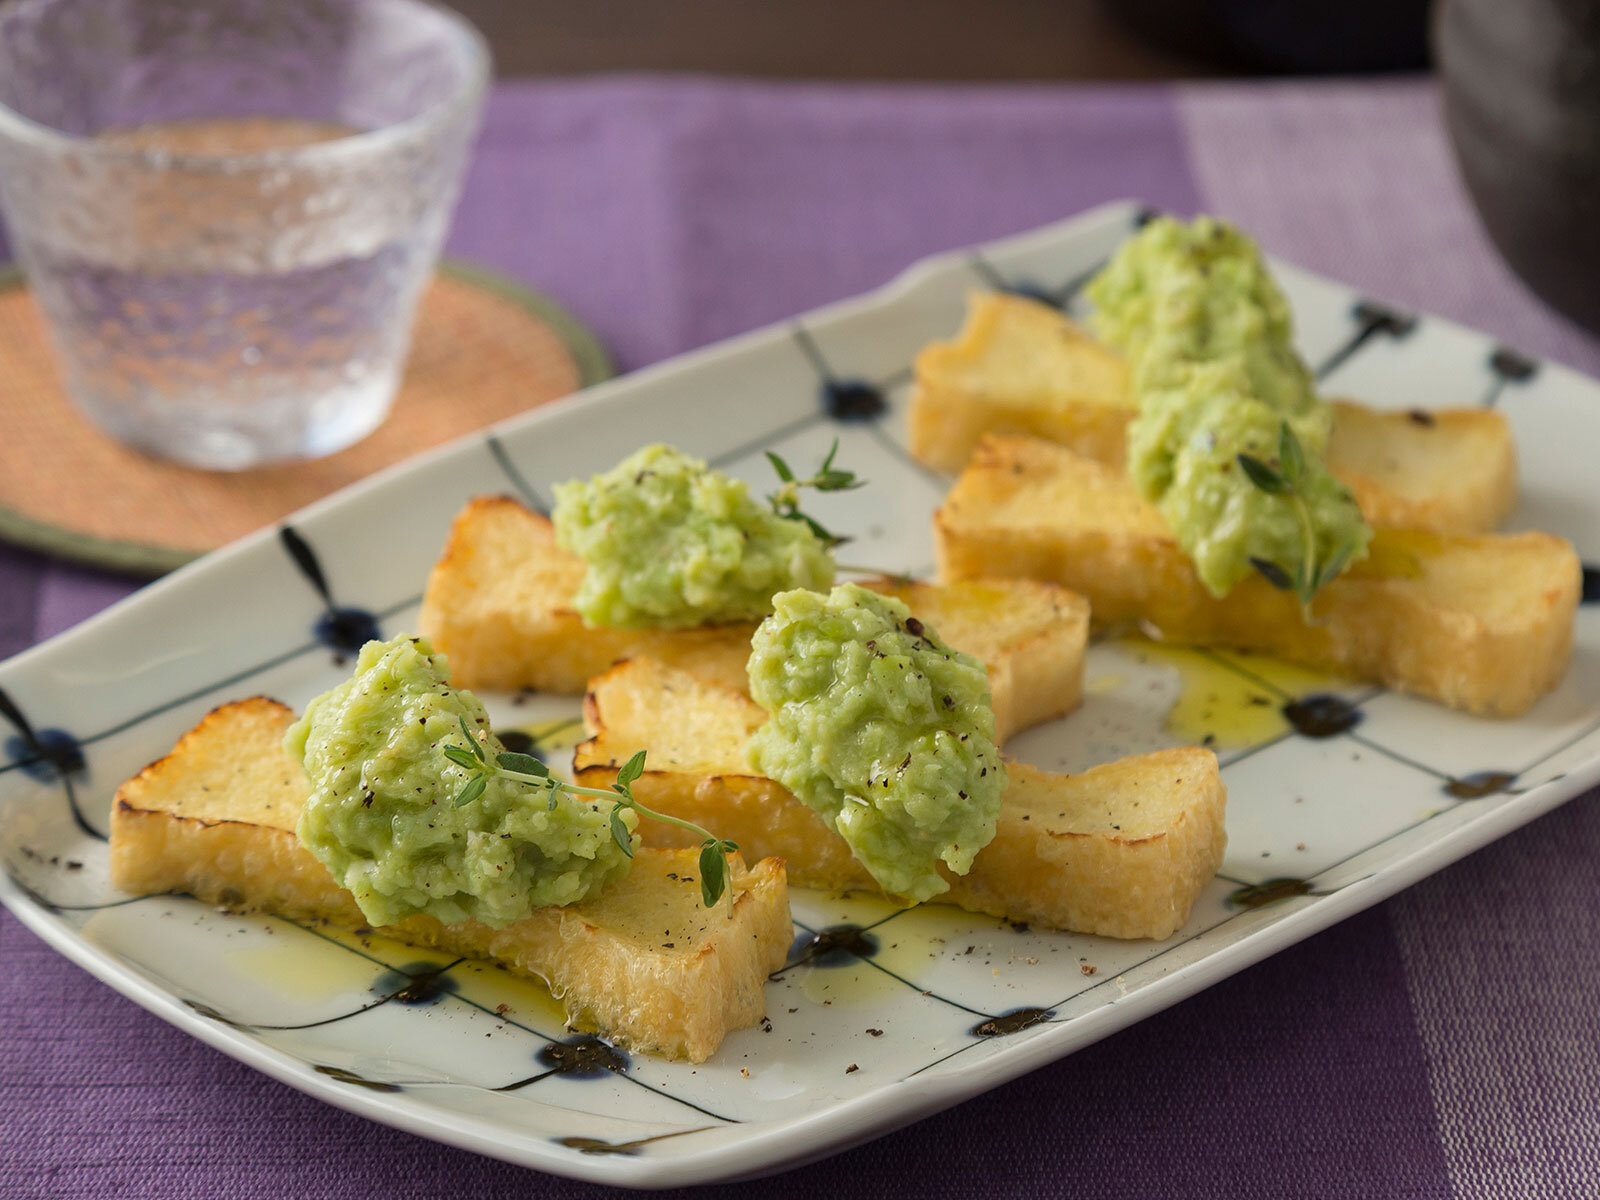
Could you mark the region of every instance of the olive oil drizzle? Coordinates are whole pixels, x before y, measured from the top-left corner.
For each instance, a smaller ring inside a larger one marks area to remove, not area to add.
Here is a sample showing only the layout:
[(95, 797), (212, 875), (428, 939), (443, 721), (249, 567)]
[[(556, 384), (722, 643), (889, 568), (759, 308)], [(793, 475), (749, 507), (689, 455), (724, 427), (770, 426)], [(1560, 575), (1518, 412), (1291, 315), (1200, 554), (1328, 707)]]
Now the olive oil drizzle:
[(803, 966), (827, 969), (851, 966), (859, 962), (911, 989), (958, 1010), (991, 1020), (993, 1015), (932, 991), (920, 988), (915, 982), (873, 960), (879, 950), (879, 940), (870, 934), (871, 929), (892, 919), (896, 914), (891, 914), (869, 927), (845, 923), (818, 930), (804, 929), (792, 944), (788, 961), (768, 978), (772, 981), (780, 981), (790, 972)]
[[(718, 1121), (730, 1124), (742, 1123), (739, 1118), (725, 1116), (640, 1080), (629, 1071), (630, 1062), (626, 1053), (586, 1034), (587, 1039), (608, 1046), (617, 1065), (604, 1068), (637, 1087)], [(569, 1045), (452, 989), (445, 989), (449, 998), (508, 1026), (542, 1039), (547, 1043), (539, 1054), (549, 1052), (556, 1058), (553, 1047)], [(310, 1064), (318, 1072), (345, 1083), (381, 1091), (402, 1091), (405, 1085), (367, 1079), (342, 1068)], [(387, 970), (394, 970), (388, 963), (317, 929), (286, 918), (273, 917), (277, 920), (336, 946)], [(227, 1025), (247, 1031), (271, 1029), (238, 1022), (207, 1005), (185, 1000), (193, 1010)], [(558, 1066), (539, 1075), (543, 1079), (553, 1074), (577, 1074), (576, 1066)], [(599, 1056), (594, 1050), (585, 1050), (568, 1061), (596, 1060)], [(498, 1091), (506, 1088), (472, 1083), (462, 1083), (457, 1086), (480, 1087), (487, 1091)], [(332, 1019), (344, 1019), (377, 1006), (367, 1005)], [(531, 1078), (514, 1083), (518, 1088), (535, 1080)], [(448, 965), (453, 968), (466, 959)]]
[(1335, 677), (1267, 659), (1229, 655), (1209, 650), (1170, 645), (1140, 637), (1123, 638), (1122, 648), (1139, 660), (1157, 662), (1178, 672), (1180, 692), (1167, 717), (1167, 729), (1187, 742), (1214, 749), (1258, 749), (1294, 732), (1311, 737), (1325, 737), (1354, 728), (1362, 719), (1358, 706), (1362, 698), (1349, 702), (1329, 690), (1343, 682)]
[(423, 962), (413, 963), (384, 973), (372, 986), (373, 991), (383, 996), (380, 1003), (392, 1000), (406, 1006), (416, 1007), (434, 1004), (448, 994), (458, 990), (460, 984), (453, 978), (448, 977), (448, 972), (465, 961), (465, 957), (459, 957), (446, 964), (438, 965)]

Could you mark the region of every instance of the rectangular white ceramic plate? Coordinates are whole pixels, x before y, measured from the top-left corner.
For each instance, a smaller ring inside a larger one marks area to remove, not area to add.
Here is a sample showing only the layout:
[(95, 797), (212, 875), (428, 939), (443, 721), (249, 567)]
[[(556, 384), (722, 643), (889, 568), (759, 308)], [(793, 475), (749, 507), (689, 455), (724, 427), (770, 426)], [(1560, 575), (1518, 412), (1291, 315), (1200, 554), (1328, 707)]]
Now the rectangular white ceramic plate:
[[(1217, 726), (1229, 796), (1227, 862), (1178, 936), (1158, 944), (1032, 931), (935, 905), (898, 913), (880, 900), (795, 893), (796, 944), (833, 926), (860, 928), (769, 984), (767, 1026), (732, 1035), (712, 1062), (697, 1067), (598, 1052), (551, 1055), (552, 1044), (573, 1041), (547, 997), (497, 970), (378, 941), (367, 943), (275, 919), (227, 916), (183, 897), (126, 898), (108, 887), (103, 835), (112, 791), (217, 703), (262, 692), (298, 706), (345, 674), (338, 648), (371, 615), (388, 635), (412, 626), (421, 587), (454, 512), (474, 493), (511, 490), (538, 504), (555, 481), (601, 470), (644, 441), (667, 440), (766, 487), (765, 447), (808, 465), (838, 436), (840, 462), (872, 481), (867, 489), (818, 499), (819, 518), (857, 537), (850, 558), (925, 574), (932, 564), (929, 519), (947, 484), (907, 459), (903, 428), (908, 366), (920, 345), (956, 330), (970, 289), (1000, 283), (1074, 303), (1077, 285), (1138, 222), (1139, 207), (1122, 203), (1001, 243), (925, 261), (879, 292), (662, 364), (385, 472), (294, 517), (297, 540), (270, 529), (199, 561), (76, 629), (0, 666), (0, 805), (1, 897), (26, 925), (104, 982), (207, 1043), (327, 1102), (432, 1138), (555, 1173), (633, 1186), (663, 1186), (757, 1174), (827, 1154), (984, 1091), (1121, 1028), (1391, 894), (1600, 781), (1600, 608), (1580, 609), (1575, 660), (1564, 684), (1519, 721), (1481, 721), (1412, 699), (1223, 656), (1172, 657), (1117, 643), (1092, 649), (1083, 710), (1009, 747), (1039, 765), (1067, 769), (1176, 741), (1167, 710), (1186, 695), (1192, 736), (1214, 691), (1236, 715)], [(1461, 327), (1372, 305), (1342, 286), (1281, 266), (1308, 361), (1324, 367), (1328, 390), (1384, 407), (1498, 404), (1512, 420), (1528, 473), (1514, 527), (1552, 530), (1600, 556), (1600, 512), (1591, 453), (1600, 438), (1600, 387), (1562, 368), (1530, 362)], [(1312, 690), (1350, 703), (1360, 724), (1320, 740), (1287, 731), (1278, 706)], [(502, 730), (573, 715), (573, 701), (488, 697)]]

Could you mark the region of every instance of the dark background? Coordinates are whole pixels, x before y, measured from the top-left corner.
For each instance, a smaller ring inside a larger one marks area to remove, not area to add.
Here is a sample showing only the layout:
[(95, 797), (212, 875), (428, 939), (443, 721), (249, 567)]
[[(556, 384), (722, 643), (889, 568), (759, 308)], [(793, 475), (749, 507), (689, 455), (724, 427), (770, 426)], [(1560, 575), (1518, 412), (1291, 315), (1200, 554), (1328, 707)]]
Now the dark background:
[(449, 0), (488, 35), (502, 77), (609, 71), (708, 72), (760, 77), (956, 81), (1037, 80), (1123, 80), (1289, 73), (1342, 73), (1415, 69), (1426, 65), (1427, 0), (830, 0)]

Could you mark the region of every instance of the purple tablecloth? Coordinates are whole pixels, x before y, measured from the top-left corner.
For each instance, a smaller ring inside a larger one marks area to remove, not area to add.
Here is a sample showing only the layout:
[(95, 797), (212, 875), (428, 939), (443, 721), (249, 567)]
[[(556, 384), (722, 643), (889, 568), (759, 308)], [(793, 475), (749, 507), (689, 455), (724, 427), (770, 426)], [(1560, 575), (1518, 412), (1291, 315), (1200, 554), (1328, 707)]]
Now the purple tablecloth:
[[(1108, 199), (1134, 195), (1173, 211), (1213, 210), (1243, 222), (1273, 251), (1383, 297), (1483, 326), (1514, 347), (1600, 373), (1600, 346), (1550, 317), (1502, 268), (1477, 228), (1447, 155), (1433, 91), (1423, 84), (1110, 87), (893, 88), (606, 80), (508, 85), (497, 89), (449, 247), (565, 299), (633, 367), (873, 286), (925, 253), (1026, 229)], [(1376, 908), (1105, 1042), (972, 1102), (860, 1149), (759, 1185), (770, 1196), (972, 1195), (1154, 1197), (1596, 1195), (1600, 1170), (1600, 813), (1590, 795)], [(0, 913), (0, 1194), (10, 1197), (589, 1196), (603, 1192), (426, 1143), (324, 1106), (222, 1057), (98, 986)], [(60, 631), (126, 593), (131, 584), (0, 549), (0, 655)]]

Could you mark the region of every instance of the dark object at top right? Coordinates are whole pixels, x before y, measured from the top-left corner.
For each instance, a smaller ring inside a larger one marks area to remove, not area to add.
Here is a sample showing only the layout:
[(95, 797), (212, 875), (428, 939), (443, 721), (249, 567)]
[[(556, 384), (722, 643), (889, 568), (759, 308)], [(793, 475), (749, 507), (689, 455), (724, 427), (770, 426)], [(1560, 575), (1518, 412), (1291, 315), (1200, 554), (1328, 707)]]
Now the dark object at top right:
[(1443, 86), (1446, 121), (1463, 177), (1488, 234), (1511, 268), (1549, 305), (1592, 332), (1600, 332), (1600, 0), (1444, 0), (1435, 17), (1434, 38)]

